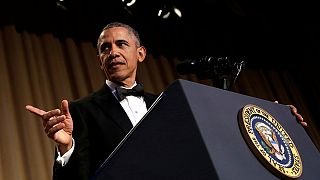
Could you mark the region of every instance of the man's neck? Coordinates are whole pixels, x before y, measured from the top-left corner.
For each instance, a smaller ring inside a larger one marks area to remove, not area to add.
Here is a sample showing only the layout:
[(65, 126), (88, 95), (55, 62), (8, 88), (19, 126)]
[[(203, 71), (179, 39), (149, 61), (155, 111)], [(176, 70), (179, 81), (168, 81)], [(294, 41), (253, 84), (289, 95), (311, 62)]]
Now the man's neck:
[(131, 88), (135, 83), (136, 82), (135, 79), (131, 78), (127, 78), (127, 79), (120, 81), (111, 81), (119, 85), (120, 86), (122, 86), (126, 88)]
[[(131, 88), (136, 85), (136, 81), (133, 81), (133, 82), (129, 84), (130, 83), (125, 84), (127, 83), (119, 82), (115, 81), (107, 80), (108, 81), (116, 85), (111, 85), (115, 87), (116, 86), (121, 86), (127, 88)], [(111, 84), (107, 82), (108, 86), (109, 85)]]

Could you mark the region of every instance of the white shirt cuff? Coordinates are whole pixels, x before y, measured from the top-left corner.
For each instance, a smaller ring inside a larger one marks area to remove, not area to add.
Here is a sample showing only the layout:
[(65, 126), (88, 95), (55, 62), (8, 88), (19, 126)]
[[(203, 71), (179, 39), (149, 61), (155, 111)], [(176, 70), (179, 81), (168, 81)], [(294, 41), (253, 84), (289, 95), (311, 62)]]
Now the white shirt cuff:
[(72, 145), (71, 149), (61, 156), (60, 152), (59, 151), (58, 147), (56, 147), (57, 152), (58, 154), (58, 158), (57, 156), (56, 162), (62, 166), (62, 167), (66, 165), (68, 162), (74, 150), (75, 144), (75, 142), (73, 138), (72, 139)]

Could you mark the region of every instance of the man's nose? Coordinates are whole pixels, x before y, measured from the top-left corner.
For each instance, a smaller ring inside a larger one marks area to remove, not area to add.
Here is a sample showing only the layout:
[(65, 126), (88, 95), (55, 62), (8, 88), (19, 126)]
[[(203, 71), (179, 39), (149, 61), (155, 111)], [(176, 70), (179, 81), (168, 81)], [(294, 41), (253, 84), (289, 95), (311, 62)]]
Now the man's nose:
[(118, 47), (116, 45), (112, 45), (110, 48), (109, 56), (116, 56), (118, 53)]
[(114, 46), (110, 47), (110, 50), (108, 55), (108, 59), (110, 60), (114, 59), (114, 58), (119, 56), (118, 48), (116, 47), (112, 47)]

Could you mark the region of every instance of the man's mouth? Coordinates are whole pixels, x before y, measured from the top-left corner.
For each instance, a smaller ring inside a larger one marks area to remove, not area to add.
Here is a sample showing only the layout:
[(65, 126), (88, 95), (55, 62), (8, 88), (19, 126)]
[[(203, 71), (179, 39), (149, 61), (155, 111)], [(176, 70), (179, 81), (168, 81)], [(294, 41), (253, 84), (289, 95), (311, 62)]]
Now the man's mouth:
[(108, 69), (113, 69), (118, 67), (122, 65), (125, 65), (125, 63), (121, 62), (112, 62), (108, 65)]

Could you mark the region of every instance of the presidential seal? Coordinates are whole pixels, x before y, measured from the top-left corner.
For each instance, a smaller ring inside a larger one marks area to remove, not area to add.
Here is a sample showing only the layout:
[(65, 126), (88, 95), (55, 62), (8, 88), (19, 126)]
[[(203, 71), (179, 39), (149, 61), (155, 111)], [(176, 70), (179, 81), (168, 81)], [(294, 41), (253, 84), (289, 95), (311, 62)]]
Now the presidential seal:
[(238, 117), (240, 129), (245, 140), (256, 157), (272, 172), (277, 176), (281, 178), (294, 179), (300, 177), (302, 173), (302, 161), (297, 149), (293, 141), (285, 130), (277, 120), (266, 111), (259, 107), (258, 106), (249, 104), (242, 108), (242, 109), (239, 113), (239, 117)]

